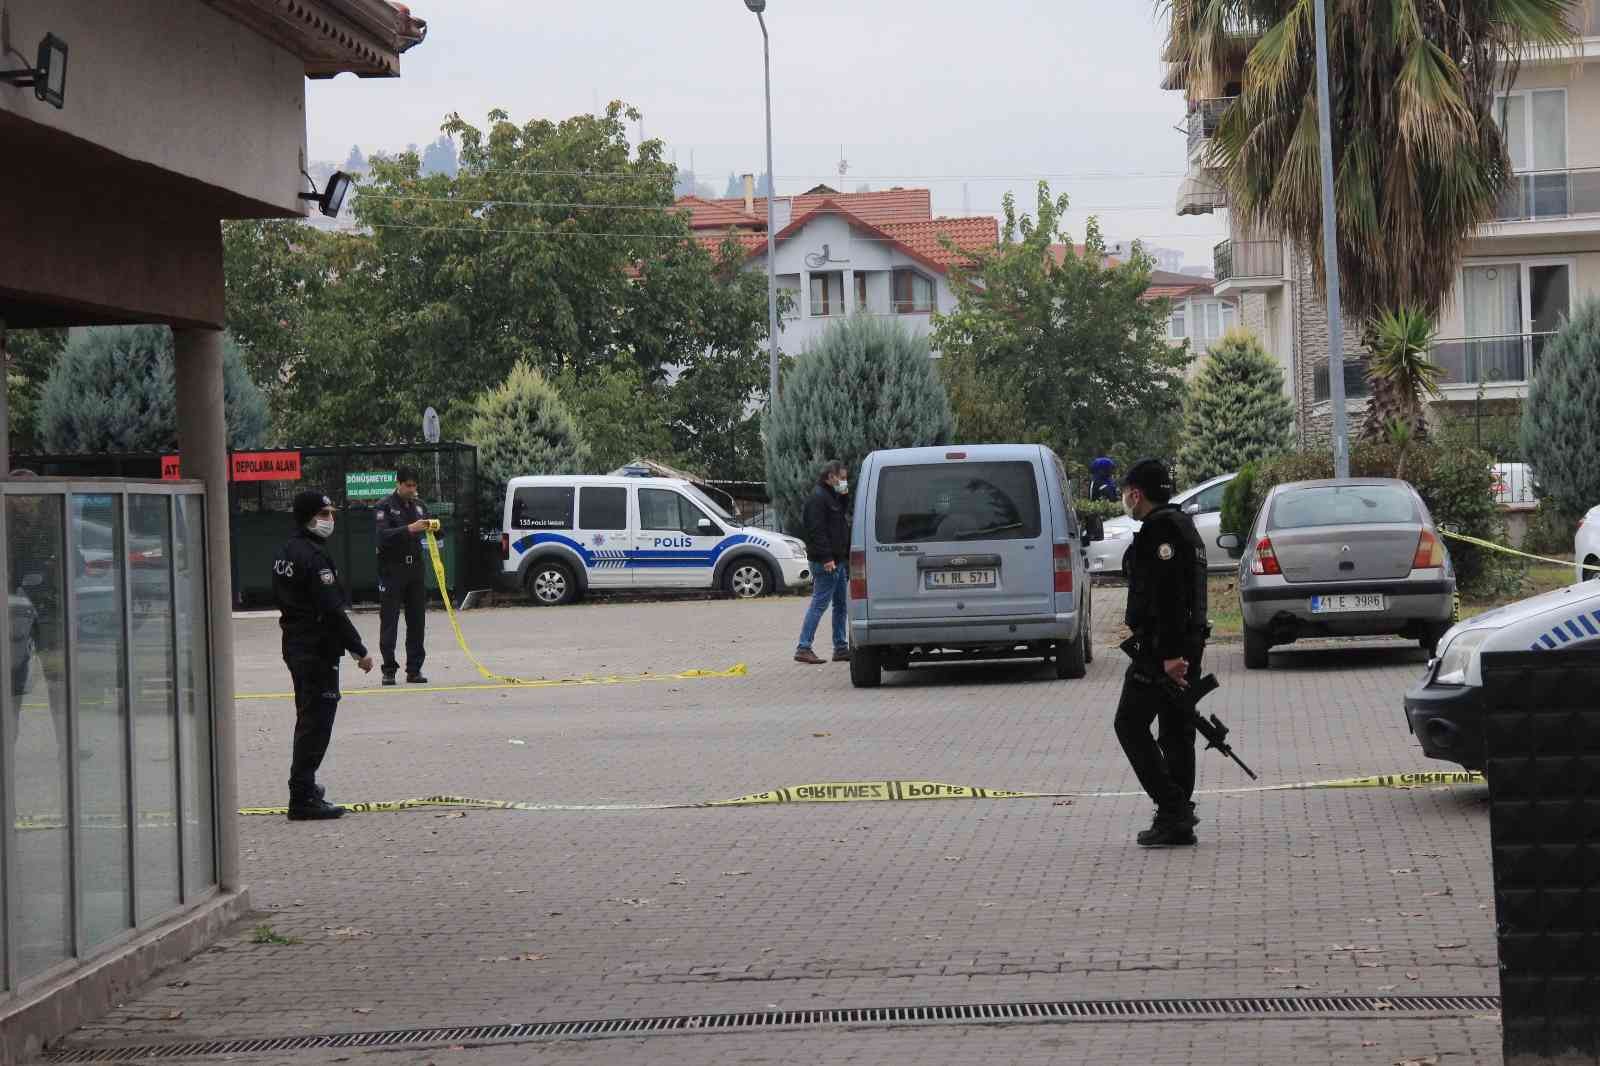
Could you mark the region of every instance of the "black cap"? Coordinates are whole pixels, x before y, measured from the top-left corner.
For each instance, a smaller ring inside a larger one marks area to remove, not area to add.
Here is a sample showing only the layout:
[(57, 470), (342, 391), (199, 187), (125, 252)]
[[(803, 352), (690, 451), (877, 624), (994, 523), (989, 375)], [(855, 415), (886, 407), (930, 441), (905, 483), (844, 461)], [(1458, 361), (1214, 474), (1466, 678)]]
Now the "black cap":
[(1135, 488), (1141, 491), (1145, 497), (1156, 503), (1167, 503), (1175, 491), (1171, 476), (1165, 464), (1158, 459), (1146, 458), (1135, 463), (1126, 471), (1121, 480), (1122, 486)]
[(314, 490), (306, 490), (300, 492), (295, 496), (293, 504), (293, 515), (297, 525), (306, 525), (324, 508), (333, 506), (332, 501), (322, 493)]

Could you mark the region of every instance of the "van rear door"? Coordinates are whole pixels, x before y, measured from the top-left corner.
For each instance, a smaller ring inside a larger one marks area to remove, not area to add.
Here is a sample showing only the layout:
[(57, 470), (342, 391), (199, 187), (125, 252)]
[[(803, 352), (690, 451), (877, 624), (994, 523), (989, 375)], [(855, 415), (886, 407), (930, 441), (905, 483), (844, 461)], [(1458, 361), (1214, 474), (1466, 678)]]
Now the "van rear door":
[(1054, 614), (1053, 567), (1044, 481), (1040, 463), (1023, 458), (962, 460), (883, 466), (878, 474), (868, 512), (868, 615), (873, 622), (906, 620)]

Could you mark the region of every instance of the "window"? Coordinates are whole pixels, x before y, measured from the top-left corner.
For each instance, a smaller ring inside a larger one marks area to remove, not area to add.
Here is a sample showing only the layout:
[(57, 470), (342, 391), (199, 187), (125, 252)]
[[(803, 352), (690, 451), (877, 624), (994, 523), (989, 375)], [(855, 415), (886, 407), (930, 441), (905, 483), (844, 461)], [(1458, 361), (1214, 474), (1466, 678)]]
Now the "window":
[(934, 286), (932, 281), (916, 271), (907, 269), (896, 269), (893, 276), (895, 312), (899, 314), (916, 313), (927, 313), (934, 310)]
[(1567, 97), (1564, 88), (1515, 92), (1499, 97), (1496, 102), (1495, 119), (1503, 133), (1514, 170), (1520, 176), (1500, 205), (1499, 217), (1506, 220), (1562, 217), (1571, 213), (1567, 149)]
[(658, 532), (668, 531), (701, 536), (721, 535), (722, 531), (713, 521), (711, 530), (700, 530), (698, 523), (707, 516), (684, 496), (674, 490), (652, 489), (640, 489), (639, 494), (641, 529)]
[(1183, 509), (1187, 511), (1192, 507), (1197, 508), (1189, 513), (1202, 514), (1217, 512), (1221, 510), (1223, 498), (1229, 482), (1221, 482), (1206, 489), (1194, 495), (1184, 502)]
[(1188, 303), (1192, 313), (1193, 323), (1188, 332), (1184, 331), (1186, 313), (1182, 310), (1174, 310), (1172, 335), (1176, 340), (1188, 336), (1204, 344), (1220, 339), (1226, 332), (1234, 327), (1236, 320), (1236, 311), (1233, 305), (1219, 300), (1193, 300)]
[(857, 311), (869, 311), (867, 280), (865, 273), (854, 273), (855, 305)]
[(885, 468), (879, 478), (875, 526), (878, 541), (888, 544), (939, 541), (1033, 539), (1041, 534), (1040, 511), (1035, 470), (1030, 462), (1003, 462), (934, 464)]
[(519, 488), (514, 492), (511, 528), (520, 530), (539, 529), (572, 529), (573, 506), (575, 491), (572, 486), (528, 486)]
[(1497, 263), (1475, 263), (1462, 268), (1461, 298), (1466, 336), (1460, 341), (1444, 341), (1436, 347), (1434, 358), (1445, 369), (1445, 382), (1474, 384), (1480, 382), (1529, 380), (1549, 335), (1559, 330), (1570, 312), (1572, 265), (1568, 262), (1512, 261)]
[(1188, 337), (1186, 321), (1187, 305), (1180, 303), (1175, 306), (1172, 312), (1169, 325), (1169, 336), (1173, 339), (1182, 340)]
[(811, 316), (816, 317), (828, 317), (832, 313), (830, 299), (830, 291), (834, 288), (830, 284), (830, 274), (814, 274), (810, 276), (811, 300)]
[(579, 529), (600, 531), (625, 530), (627, 526), (627, 489), (622, 487), (585, 486), (580, 492)]
[(1409, 491), (1394, 485), (1356, 485), (1297, 489), (1284, 492), (1274, 501), (1268, 527), (1273, 530), (1342, 525), (1399, 524), (1416, 522), (1420, 519)]

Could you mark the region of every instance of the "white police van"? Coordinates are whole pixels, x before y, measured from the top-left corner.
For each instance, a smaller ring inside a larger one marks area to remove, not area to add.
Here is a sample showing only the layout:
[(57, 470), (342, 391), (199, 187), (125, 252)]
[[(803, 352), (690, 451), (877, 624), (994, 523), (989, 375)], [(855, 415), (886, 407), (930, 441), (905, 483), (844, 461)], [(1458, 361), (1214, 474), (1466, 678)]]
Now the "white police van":
[(499, 583), (503, 590), (525, 592), (536, 606), (571, 603), (589, 591), (687, 588), (722, 589), (740, 598), (751, 598), (810, 583), (811, 575), (803, 541), (764, 529), (744, 525), (691, 482), (671, 478), (623, 476), (553, 475), (512, 478), (504, 502)]
[(1404, 704), (1408, 725), (1428, 757), (1455, 762), (1470, 770), (1482, 770), (1483, 716), (1481, 654), (1492, 652), (1554, 650), (1585, 644), (1600, 647), (1600, 582), (1590, 580), (1486, 612), (1453, 626), (1440, 639), (1437, 656), (1429, 662), (1422, 680), (1407, 693)]

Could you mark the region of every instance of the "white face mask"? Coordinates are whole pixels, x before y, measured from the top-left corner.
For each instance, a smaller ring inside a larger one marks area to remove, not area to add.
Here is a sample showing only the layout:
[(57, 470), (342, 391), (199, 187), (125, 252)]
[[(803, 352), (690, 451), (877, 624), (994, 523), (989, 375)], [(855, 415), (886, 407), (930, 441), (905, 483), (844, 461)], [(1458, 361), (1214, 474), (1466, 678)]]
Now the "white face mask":
[(1129, 498), (1127, 494), (1123, 494), (1121, 498), (1122, 506), (1126, 515), (1130, 517), (1134, 517), (1134, 506), (1129, 503)]
[(310, 526), (311, 531), (318, 536), (324, 539), (330, 538), (335, 529), (335, 520), (330, 518), (318, 518)]
[(847, 494), (849, 490), (849, 483), (848, 479), (840, 479), (836, 484), (836, 491), (842, 494)]

